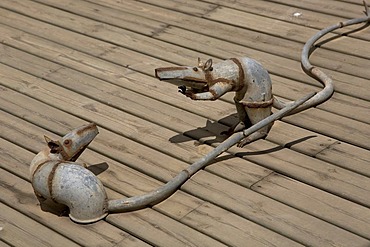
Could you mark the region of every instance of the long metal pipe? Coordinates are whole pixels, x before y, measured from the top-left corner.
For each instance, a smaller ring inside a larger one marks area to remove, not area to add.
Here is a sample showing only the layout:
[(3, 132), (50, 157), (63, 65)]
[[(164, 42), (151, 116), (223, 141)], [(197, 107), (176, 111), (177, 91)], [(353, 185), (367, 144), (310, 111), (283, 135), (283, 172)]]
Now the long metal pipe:
[(273, 122), (283, 117), (288, 113), (311, 98), (316, 93), (311, 93), (287, 106), (249, 128), (243, 131), (235, 133), (210, 152), (182, 171), (174, 178), (164, 185), (142, 196), (135, 196), (130, 198), (124, 199), (110, 200), (108, 203), (108, 210), (111, 212), (121, 212), (133, 210), (145, 207), (149, 205), (153, 205), (162, 201), (168, 197), (173, 193), (188, 179), (194, 174), (208, 164), (212, 160), (222, 153), (224, 152), (244, 138)]
[[(365, 0), (363, 2), (365, 9), (365, 17), (357, 18), (338, 23), (334, 25), (328, 27), (318, 32), (307, 41), (304, 46), (302, 50), (301, 57), (301, 64), (305, 73), (318, 81), (325, 87), (313, 97), (302, 105), (293, 111), (292, 111), (287, 115), (292, 115), (312, 107), (314, 107), (324, 102), (329, 99), (332, 95), (334, 91), (334, 87), (332, 79), (328, 76), (321, 70), (318, 68), (313, 66), (309, 61), (309, 55), (310, 57), (312, 47), (314, 47), (315, 42), (321, 38), (328, 33), (341, 28), (361, 23), (370, 21), (370, 12), (367, 4)], [(273, 106), (278, 109), (281, 109), (291, 102), (285, 102), (278, 99), (274, 97)]]

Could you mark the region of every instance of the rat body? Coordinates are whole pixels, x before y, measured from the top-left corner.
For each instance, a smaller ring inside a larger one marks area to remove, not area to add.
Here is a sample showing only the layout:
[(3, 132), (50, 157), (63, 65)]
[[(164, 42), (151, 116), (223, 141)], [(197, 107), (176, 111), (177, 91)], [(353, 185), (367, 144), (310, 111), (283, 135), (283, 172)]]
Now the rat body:
[(69, 209), (69, 216), (73, 221), (81, 223), (89, 223), (94, 222), (103, 218), (108, 214), (107, 207), (107, 196), (103, 185), (97, 177), (90, 170), (86, 169), (86, 165), (80, 164), (75, 161), (95, 137), (98, 133), (97, 126), (93, 123), (82, 126), (71, 131), (58, 141), (54, 141), (45, 136), (47, 147), (36, 155), (32, 161), (30, 167), (31, 182), (35, 193), (42, 207), (62, 209), (66, 205)]
[[(198, 67), (192, 67), (186, 66), (159, 68), (155, 70), (156, 77), (161, 80), (170, 82), (179, 86), (179, 91), (194, 100), (216, 100), (226, 93), (233, 91), (235, 92), (234, 100), (237, 112), (240, 121), (228, 131), (228, 135), (246, 128), (247, 128), (271, 115), (271, 110), (273, 102), (271, 80), (268, 71), (258, 62), (250, 58), (244, 57), (232, 58), (213, 64), (210, 58), (204, 65), (198, 58)], [(240, 141), (238, 145), (240, 147), (259, 139), (266, 137), (271, 128), (273, 123), (272, 123)]]

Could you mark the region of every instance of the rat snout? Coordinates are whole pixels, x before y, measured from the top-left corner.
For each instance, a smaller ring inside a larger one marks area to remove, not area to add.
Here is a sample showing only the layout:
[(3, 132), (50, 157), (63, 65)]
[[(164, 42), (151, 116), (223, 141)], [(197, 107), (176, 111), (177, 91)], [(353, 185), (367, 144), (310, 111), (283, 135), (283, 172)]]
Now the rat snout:
[(172, 72), (173, 68), (172, 69), (170, 68), (164, 67), (166, 68), (159, 68), (155, 69), (155, 77), (159, 79), (160, 80), (172, 79), (173, 78), (172, 75), (171, 70)]
[(99, 133), (96, 123), (90, 123), (79, 127), (66, 134), (60, 141), (63, 152), (63, 156), (65, 160), (75, 161)]
[(178, 67), (167, 67), (159, 68), (155, 69), (155, 77), (159, 79), (160, 80), (165, 80), (180, 79), (186, 77), (188, 74), (188, 68), (186, 67), (180, 66)]
[(155, 77), (159, 79), (161, 78), (158, 76), (158, 69), (155, 69)]

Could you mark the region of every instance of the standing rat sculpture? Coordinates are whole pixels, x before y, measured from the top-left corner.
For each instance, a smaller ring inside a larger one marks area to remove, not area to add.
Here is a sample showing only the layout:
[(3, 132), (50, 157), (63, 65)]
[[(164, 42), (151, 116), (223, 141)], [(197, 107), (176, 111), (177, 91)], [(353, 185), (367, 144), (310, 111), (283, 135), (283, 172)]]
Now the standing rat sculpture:
[[(183, 66), (159, 68), (155, 70), (155, 74), (158, 79), (169, 82), (178, 86), (179, 92), (194, 100), (215, 100), (219, 98), (227, 92), (235, 91), (234, 101), (239, 119), (238, 123), (230, 128), (229, 131), (222, 133), (231, 134), (251, 126), (272, 114), (272, 106), (278, 109), (281, 109), (291, 102), (284, 102), (279, 100), (272, 95), (272, 83), (268, 71), (258, 62), (250, 58), (244, 57), (232, 58), (225, 60), (213, 65), (212, 59), (207, 60), (204, 65), (198, 57), (198, 67)], [(296, 113), (315, 106), (322, 103), (331, 97), (334, 91), (334, 87), (331, 79), (318, 69), (312, 66), (308, 61), (308, 57), (309, 49), (317, 39), (312, 39), (306, 43), (302, 53), (302, 64), (306, 73), (318, 79), (325, 87), (311, 99), (290, 114)], [(273, 122), (258, 131), (244, 138), (238, 143), (238, 147), (242, 147), (247, 144), (262, 138), (266, 137), (273, 124)]]
[[(324, 35), (336, 29), (364, 22), (370, 22), (369, 9), (364, 1), (366, 17), (354, 19), (339, 23), (322, 30), (307, 41), (302, 52), (302, 66), (307, 74), (318, 80), (325, 86), (318, 94), (310, 94), (294, 102), (282, 102), (273, 97), (271, 93), (271, 81), (267, 72), (257, 61), (247, 58), (230, 59), (214, 65), (210, 59), (205, 64), (199, 63), (197, 67), (182, 67), (160, 68), (156, 70), (156, 76), (162, 80), (166, 80), (178, 85), (180, 92), (195, 100), (215, 100), (227, 92), (236, 91), (235, 102), (240, 121), (237, 125), (231, 128), (232, 135), (210, 152), (182, 171), (174, 178), (162, 186), (144, 195), (112, 200), (108, 200), (104, 187), (98, 178), (84, 166), (74, 162), (81, 154), (98, 133), (96, 125), (92, 123), (73, 130), (56, 142), (45, 136), (47, 147), (35, 156), (30, 165), (31, 182), (35, 193), (40, 202), (56, 206), (65, 205), (69, 208), (69, 215), (72, 220), (79, 223), (91, 223), (104, 218), (109, 213), (131, 211), (161, 202), (172, 194), (187, 180), (198, 171), (203, 168), (212, 160), (238, 142), (240, 146), (266, 136), (270, 129), (273, 122), (287, 115), (296, 113), (319, 104), (330, 98), (333, 92), (333, 84), (330, 78), (317, 68), (312, 66), (308, 60), (310, 51), (316, 41)], [(271, 115), (271, 106), (281, 109)]]
[[(225, 134), (232, 134), (253, 125), (272, 114), (272, 106), (278, 109), (282, 109), (292, 102), (288, 102), (280, 101), (272, 95), (272, 84), (268, 71), (258, 62), (250, 58), (244, 57), (232, 58), (213, 64), (212, 59), (207, 60), (204, 64), (198, 57), (198, 66), (194, 67), (188, 66), (169, 67), (159, 68), (155, 69), (155, 76), (160, 80), (169, 82), (178, 86), (179, 92), (194, 100), (216, 100), (226, 93), (233, 91), (235, 92), (234, 101), (239, 119), (238, 123), (230, 128)], [(370, 11), (365, 0), (363, 2), (365, 9), (365, 17), (348, 20), (329, 27), (322, 30), (308, 40), (303, 48), (301, 58), (301, 62), (305, 73), (322, 83), (324, 88), (312, 98), (296, 109), (288, 114), (294, 114), (309, 108), (314, 107), (324, 102), (330, 98), (335, 90), (332, 81), (327, 75), (317, 68), (311, 65), (308, 59), (312, 48), (315, 42), (324, 35), (334, 30), (347, 26), (364, 22), (369, 22)], [(258, 131), (242, 139), (237, 145), (240, 147), (257, 140), (266, 137), (271, 128), (273, 123), (271, 123)]]
[[(170, 82), (179, 86), (179, 91), (194, 100), (215, 100), (230, 91), (235, 91), (234, 101), (240, 122), (229, 130), (228, 133), (237, 132), (253, 125), (271, 115), (271, 109), (273, 104), (271, 79), (266, 69), (263, 68), (261, 64), (254, 60), (246, 57), (240, 58), (232, 58), (213, 65), (212, 59), (207, 60), (204, 65), (198, 57), (198, 67), (173, 67), (159, 68), (155, 70), (155, 76), (161, 80)], [(237, 146), (241, 147), (251, 142), (265, 137), (271, 128), (272, 123), (252, 134), (244, 138)]]

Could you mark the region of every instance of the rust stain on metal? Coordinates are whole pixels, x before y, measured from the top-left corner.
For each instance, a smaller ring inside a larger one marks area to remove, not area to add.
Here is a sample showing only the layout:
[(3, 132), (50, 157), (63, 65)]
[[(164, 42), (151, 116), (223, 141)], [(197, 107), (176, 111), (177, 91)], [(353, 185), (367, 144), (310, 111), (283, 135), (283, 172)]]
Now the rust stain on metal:
[(47, 160), (37, 165), (36, 169), (34, 171), (31, 176), (31, 179), (33, 179), (36, 173), (39, 169), (41, 169), (42, 166), (51, 161), (49, 160)]
[(267, 101), (261, 102), (253, 102), (241, 101), (239, 102), (247, 107), (252, 108), (263, 108), (270, 107), (273, 103), (274, 98), (273, 100), (273, 98)]
[(90, 124), (83, 128), (80, 129), (75, 133), (80, 136), (82, 135), (87, 131), (94, 130), (96, 128), (96, 124), (95, 123), (91, 123), (93, 124)]
[(238, 91), (244, 88), (244, 85), (245, 75), (243, 67), (240, 61), (236, 58), (230, 58), (230, 60), (234, 62), (238, 67), (239, 71), (239, 79), (237, 83), (237, 88), (234, 90)]
[(52, 184), (53, 186), (53, 181), (55, 174), (56, 170), (61, 163), (64, 163), (62, 162), (57, 162), (53, 167), (48, 177), (48, 181), (47, 182), (50, 196), (53, 201), (56, 202), (54, 197), (53, 195), (53, 191)]
[(204, 80), (199, 78), (193, 77), (184, 77), (183, 80), (194, 81), (194, 82), (198, 82), (206, 84), (207, 82)]

